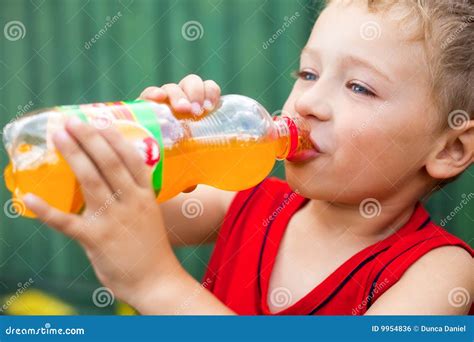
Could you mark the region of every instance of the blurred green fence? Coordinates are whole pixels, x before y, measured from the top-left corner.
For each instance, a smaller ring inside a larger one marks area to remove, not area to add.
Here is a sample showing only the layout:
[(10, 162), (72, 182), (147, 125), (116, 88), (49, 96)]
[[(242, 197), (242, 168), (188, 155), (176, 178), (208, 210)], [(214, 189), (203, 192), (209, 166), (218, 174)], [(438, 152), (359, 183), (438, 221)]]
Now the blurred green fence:
[[(221, 85), (224, 93), (241, 93), (257, 99), (271, 111), (279, 110), (288, 96), (293, 81), (289, 73), (298, 66), (299, 51), (305, 43), (320, 5), (309, 0), (224, 0), (24, 0), (1, 0), (0, 22), (2, 30), (0, 40), (0, 127), (28, 110), (59, 104), (72, 104), (136, 98), (146, 86), (179, 81), (185, 74), (196, 73)], [(91, 301), (93, 291), (100, 286), (84, 254), (77, 244), (33, 220), (7, 217), (2, 211), (0, 225), (0, 294), (9, 297), (32, 278), (34, 282), (31, 287), (42, 289), (73, 305), (81, 313), (110, 313), (117, 308), (113, 306), (99, 307)], [(472, 167), (459, 181), (438, 193), (431, 199), (428, 206), (437, 221), (447, 216), (474, 187)], [(213, 246), (178, 248), (177, 253), (185, 266), (195, 277), (200, 278)], [(470, 203), (468, 207), (446, 224), (453, 232), (473, 244), (474, 205)], [(0, 204), (5, 204), (11, 196), (0, 181)], [(0, 166), (2, 170), (7, 164), (6, 154), (2, 147)], [(285, 32), (272, 42), (268, 39), (283, 27)], [(283, 176), (281, 165), (277, 165), (274, 175)]]

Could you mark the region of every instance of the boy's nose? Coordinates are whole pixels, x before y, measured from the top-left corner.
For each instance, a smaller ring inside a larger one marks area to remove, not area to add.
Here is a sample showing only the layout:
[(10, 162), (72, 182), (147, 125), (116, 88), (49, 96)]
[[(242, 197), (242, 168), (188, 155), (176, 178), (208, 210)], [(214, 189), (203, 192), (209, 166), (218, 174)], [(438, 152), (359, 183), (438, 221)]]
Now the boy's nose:
[(315, 85), (302, 93), (300, 95), (295, 102), (295, 108), (296, 112), (303, 116), (312, 116), (316, 118), (321, 121), (326, 121), (330, 119), (331, 115), (331, 106), (329, 105), (327, 96), (320, 91), (320, 87)]

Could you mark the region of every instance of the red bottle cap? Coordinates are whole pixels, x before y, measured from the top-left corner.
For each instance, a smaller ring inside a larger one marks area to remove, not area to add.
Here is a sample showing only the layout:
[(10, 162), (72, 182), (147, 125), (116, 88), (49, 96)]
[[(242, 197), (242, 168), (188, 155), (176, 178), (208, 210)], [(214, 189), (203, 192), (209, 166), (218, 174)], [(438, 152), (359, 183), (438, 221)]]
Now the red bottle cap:
[(283, 119), (287, 126), (288, 127), (290, 144), (289, 149), (288, 156), (287, 154), (286, 159), (291, 159), (297, 150), (298, 146), (298, 129), (294, 121), (290, 118), (286, 116), (281, 116), (277, 117), (274, 117), (274, 120)]

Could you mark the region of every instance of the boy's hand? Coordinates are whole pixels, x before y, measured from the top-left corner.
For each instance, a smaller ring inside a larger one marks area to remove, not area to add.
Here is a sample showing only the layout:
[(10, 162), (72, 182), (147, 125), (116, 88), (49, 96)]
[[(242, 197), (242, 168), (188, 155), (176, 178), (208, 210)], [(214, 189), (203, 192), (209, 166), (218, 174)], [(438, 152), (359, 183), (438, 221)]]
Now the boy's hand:
[[(139, 98), (145, 100), (168, 103), (174, 112), (185, 114), (190, 113), (199, 116), (212, 110), (218, 105), (221, 93), (221, 90), (217, 83), (211, 80), (203, 81), (198, 75), (190, 74), (185, 77), (177, 84), (172, 83), (164, 85), (160, 87), (148, 87), (142, 92)], [(197, 186), (192, 186), (182, 192), (192, 192)]]
[(149, 87), (144, 90), (140, 96), (141, 99), (150, 100), (158, 102), (167, 102), (175, 112), (182, 113), (190, 113), (195, 115), (199, 115), (211, 111), (218, 105), (221, 92), (220, 88), (214, 81), (210, 80), (203, 81), (199, 76), (192, 74), (182, 79), (178, 84), (166, 84), (160, 87)]
[(41, 220), (79, 242), (84, 249), (94, 268), (99, 280), (119, 297), (133, 305), (133, 297), (143, 296), (158, 284), (173, 286), (170, 282), (182, 279), (184, 271), (173, 253), (166, 234), (160, 209), (155, 200), (155, 195), (150, 182), (150, 172), (135, 148), (113, 127), (100, 130), (73, 117), (67, 122), (65, 130), (57, 133), (53, 136), (54, 143), (71, 167), (80, 183), (85, 202), (85, 211), (80, 215), (65, 213), (50, 206), (43, 200), (31, 194), (23, 196), (26, 206)]

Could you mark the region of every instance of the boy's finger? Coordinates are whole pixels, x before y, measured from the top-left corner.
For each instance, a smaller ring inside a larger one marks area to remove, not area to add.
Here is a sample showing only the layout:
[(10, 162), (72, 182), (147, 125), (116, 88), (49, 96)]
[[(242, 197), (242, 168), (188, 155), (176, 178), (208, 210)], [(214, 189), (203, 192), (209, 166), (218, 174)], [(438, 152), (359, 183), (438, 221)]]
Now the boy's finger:
[(158, 87), (148, 87), (141, 93), (139, 99), (150, 100), (158, 102), (162, 102), (166, 100), (167, 96), (167, 93), (162, 89)]
[(211, 80), (208, 80), (204, 81), (205, 94), (204, 109), (208, 111), (209, 111), (217, 107), (219, 103), (221, 92), (221, 90), (217, 83)]
[(110, 145), (125, 164), (136, 183), (138, 185), (145, 188), (150, 188), (151, 181), (150, 179), (151, 175), (144, 161), (134, 146), (125, 139), (115, 127), (111, 127), (100, 132)]
[(199, 76), (192, 74), (187, 76), (180, 81), (179, 85), (187, 96), (192, 105), (191, 112), (195, 115), (201, 115), (203, 112), (203, 106), (205, 98), (204, 82)]
[(102, 205), (105, 199), (110, 195), (111, 191), (100, 175), (97, 169), (90, 159), (82, 150), (74, 139), (65, 131), (61, 131), (53, 134), (53, 140), (57, 148), (70, 166), (81, 186), (82, 193), (87, 204), (92, 206), (97, 205)]
[(26, 206), (42, 221), (59, 231), (73, 238), (79, 237), (81, 232), (79, 222), (80, 219), (74, 214), (67, 214), (51, 206), (40, 198), (28, 192), (22, 199)]
[(186, 95), (180, 87), (176, 84), (167, 84), (161, 87), (167, 94), (169, 102), (173, 110), (182, 113), (187, 113), (191, 112), (191, 104)]
[(74, 117), (69, 120), (66, 124), (66, 128), (79, 143), (83, 151), (88, 155), (91, 160), (99, 169), (101, 174), (109, 185), (109, 187), (114, 193), (119, 190), (127, 191), (132, 185), (134, 181), (123, 162), (110, 145), (93, 126), (82, 122), (78, 118)]

